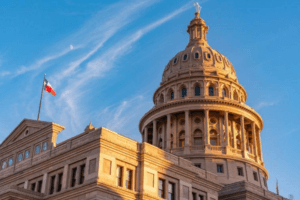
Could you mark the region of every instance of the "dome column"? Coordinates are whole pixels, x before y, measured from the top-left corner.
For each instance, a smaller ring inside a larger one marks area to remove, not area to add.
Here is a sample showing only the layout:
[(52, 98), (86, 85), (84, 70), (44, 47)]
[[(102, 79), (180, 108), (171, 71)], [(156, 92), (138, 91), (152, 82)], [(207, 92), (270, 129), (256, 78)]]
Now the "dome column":
[(229, 146), (230, 148), (230, 143), (229, 139), (230, 139), (228, 127), (228, 111), (225, 111), (224, 114), (224, 119), (225, 131), (224, 135), (225, 133), (225, 145), (224, 145), (226, 149), (226, 154), (227, 154), (231, 153), (230, 149)]
[(241, 130), (241, 138), (242, 136), (241, 140), (242, 138), (241, 144), (242, 142), (242, 149), (244, 159), (246, 156), (246, 146), (245, 133), (244, 120), (244, 116), (241, 115), (240, 117), (240, 121), (241, 127), (240, 126)]
[(256, 137), (256, 133), (255, 122), (252, 122), (251, 124), (252, 128), (251, 126), (252, 130), (252, 134), (253, 144), (253, 153), (255, 157), (255, 161), (257, 161), (257, 146)]
[(259, 130), (257, 134), (258, 136), (258, 145), (259, 149), (258, 154), (260, 158), (261, 162), (263, 162), (262, 153), (261, 137), (260, 132), (262, 131)]
[(187, 110), (185, 112), (185, 137), (184, 152), (186, 154), (190, 152), (190, 129), (189, 116), (190, 112), (191, 111)]
[(205, 146), (209, 146), (210, 144), (209, 128), (209, 110), (207, 109), (205, 110), (204, 111), (205, 116), (204, 121), (204, 126), (205, 142)]
[(148, 130), (147, 125), (144, 130), (144, 142), (149, 142), (147, 141), (148, 139)]
[(153, 141), (152, 142), (154, 146), (157, 146), (157, 121), (155, 120), (153, 120)]
[(170, 146), (171, 140), (170, 142), (171, 134), (171, 114), (168, 114), (167, 117), (166, 137), (166, 151), (169, 152), (170, 150)]

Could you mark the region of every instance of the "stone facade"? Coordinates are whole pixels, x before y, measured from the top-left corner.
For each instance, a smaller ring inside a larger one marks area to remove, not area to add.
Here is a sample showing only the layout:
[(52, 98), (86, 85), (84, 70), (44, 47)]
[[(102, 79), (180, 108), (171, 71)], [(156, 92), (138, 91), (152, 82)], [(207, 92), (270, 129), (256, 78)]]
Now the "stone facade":
[(187, 29), (190, 36), (190, 41), (185, 50), (179, 53), (169, 62), (164, 71), (161, 84), (153, 95), (154, 107), (141, 118), (139, 128), (143, 138), (143, 144), (102, 127), (98, 129), (91, 124), (86, 127), (83, 133), (58, 144), (56, 142), (57, 134), (64, 130), (63, 126), (53, 123), (24, 119), (0, 145), (0, 199), (13, 200), (31, 199), (36, 200), (48, 199), (59, 200), (79, 200), (83, 199), (92, 200), (119, 200), (123, 199), (156, 200), (164, 199), (177, 200), (279, 200), (286, 199), (267, 190), (268, 173), (264, 166), (260, 137), (260, 133), (263, 127), (263, 122), (258, 113), (245, 104), (247, 94), (244, 88), (239, 84), (233, 67), (226, 57), (215, 50), (211, 49), (206, 40), (207, 27), (197, 12)]

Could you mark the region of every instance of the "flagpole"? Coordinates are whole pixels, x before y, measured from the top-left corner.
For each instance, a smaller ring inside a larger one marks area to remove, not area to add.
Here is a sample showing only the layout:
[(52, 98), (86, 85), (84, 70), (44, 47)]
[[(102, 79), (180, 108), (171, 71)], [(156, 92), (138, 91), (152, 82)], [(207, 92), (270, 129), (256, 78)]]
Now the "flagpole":
[(39, 121), (40, 116), (40, 112), (42, 103), (43, 93), (45, 85), (45, 80), (46, 74), (44, 74), (43, 84), (42, 88), (40, 101), (38, 114), (37, 121)]

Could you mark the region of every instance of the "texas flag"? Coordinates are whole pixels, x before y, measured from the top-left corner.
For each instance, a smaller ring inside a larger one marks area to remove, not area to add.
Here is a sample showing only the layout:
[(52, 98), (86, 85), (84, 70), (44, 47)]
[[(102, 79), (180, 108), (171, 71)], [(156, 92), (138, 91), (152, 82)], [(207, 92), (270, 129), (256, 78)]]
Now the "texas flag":
[(54, 97), (56, 94), (56, 93), (53, 88), (47, 80), (45, 79), (44, 83), (45, 85), (45, 91), (47, 91), (47, 92), (52, 94)]

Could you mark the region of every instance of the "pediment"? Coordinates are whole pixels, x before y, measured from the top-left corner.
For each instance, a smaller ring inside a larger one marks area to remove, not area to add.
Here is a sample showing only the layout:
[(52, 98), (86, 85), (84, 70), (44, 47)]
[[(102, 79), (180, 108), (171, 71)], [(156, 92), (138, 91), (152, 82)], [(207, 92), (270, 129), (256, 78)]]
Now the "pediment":
[(52, 124), (51, 122), (38, 121), (36, 120), (25, 119), (21, 121), (17, 126), (6, 138), (2, 143), (0, 146), (0, 149), (4, 148), (4, 147), (9, 145), (30, 135), (37, 131), (38, 131)]

